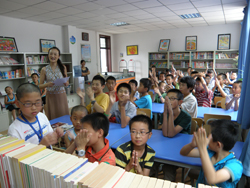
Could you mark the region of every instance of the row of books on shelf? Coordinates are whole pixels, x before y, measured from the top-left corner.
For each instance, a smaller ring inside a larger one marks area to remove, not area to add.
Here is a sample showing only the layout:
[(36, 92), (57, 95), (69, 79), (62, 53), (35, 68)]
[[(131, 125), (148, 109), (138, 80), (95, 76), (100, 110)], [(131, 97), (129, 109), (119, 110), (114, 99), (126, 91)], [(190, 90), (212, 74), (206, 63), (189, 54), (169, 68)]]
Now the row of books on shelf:
[(167, 68), (168, 66), (167, 67), (167, 62), (152, 62), (151, 65), (152, 67), (153, 65), (157, 68)]
[(37, 73), (39, 76), (39, 73), (37, 69), (32, 69), (34, 68), (27, 67), (27, 72), (28, 76), (30, 76), (34, 73)]
[(27, 64), (38, 64), (47, 63), (48, 61), (48, 57), (43, 55), (41, 55), (41, 57), (38, 55), (35, 55), (31, 56), (27, 56), (26, 59)]
[(222, 53), (216, 53), (215, 59), (216, 58), (217, 59), (224, 59), (235, 58), (237, 58), (235, 57), (239, 55), (236, 53), (226, 53), (220, 52)]
[(179, 62), (170, 62), (170, 66), (174, 65), (175, 68), (188, 68), (189, 66), (189, 62), (183, 61)]
[(213, 52), (194, 52), (191, 54), (192, 58), (193, 59), (213, 59)]
[(213, 68), (213, 61), (207, 62), (193, 61), (191, 64), (192, 68), (202, 68), (206, 69), (207, 65), (209, 69), (210, 67), (210, 69)]
[(22, 77), (23, 73), (23, 69), (17, 69), (14, 71), (0, 71), (0, 79), (9, 79), (18, 78)]
[(155, 54), (149, 54), (149, 59), (152, 60), (158, 60), (167, 59), (168, 58), (167, 54), (157, 53)]
[[(13, 137), (5, 136), (0, 135), (0, 179), (1, 187), (31, 187), (42, 188), (46, 187), (55, 188), (64, 188), (66, 187), (75, 188), (96, 187), (105, 188), (138, 187), (149, 188), (192, 188), (192, 186), (181, 183), (177, 183), (169, 181), (141, 175), (125, 171), (125, 169), (107, 164), (103, 162), (99, 164), (98, 162), (90, 163), (87, 158), (78, 158), (77, 156), (48, 149), (42, 145), (38, 145), (26, 142)], [(199, 184), (197, 188), (204, 188), (204, 184)], [(206, 188), (211, 188), (210, 186), (206, 186)]]
[(170, 53), (169, 55), (171, 60), (172, 59), (185, 59), (189, 60), (189, 52), (187, 53)]
[(215, 68), (237, 68), (235, 64), (229, 63), (217, 63), (215, 66)]
[(0, 65), (12, 65), (19, 64), (15, 59), (8, 57), (0, 57)]

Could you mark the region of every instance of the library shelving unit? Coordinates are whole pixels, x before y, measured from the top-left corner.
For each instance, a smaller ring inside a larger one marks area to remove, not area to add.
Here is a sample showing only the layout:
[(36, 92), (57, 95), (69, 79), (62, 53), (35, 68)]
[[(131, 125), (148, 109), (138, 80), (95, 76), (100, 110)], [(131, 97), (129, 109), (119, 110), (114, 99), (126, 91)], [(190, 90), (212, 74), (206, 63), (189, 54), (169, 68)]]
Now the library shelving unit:
[(149, 52), (149, 65), (150, 67), (154, 65), (156, 66), (157, 71), (167, 69), (169, 67), (168, 64), (168, 52)]
[(237, 71), (238, 69), (236, 65), (236, 61), (234, 60), (238, 54), (238, 50), (217, 50), (215, 54), (215, 68), (217, 71), (218, 72), (224, 72)]
[[(33, 52), (0, 52), (0, 87), (0, 91), (3, 95), (0, 95), (0, 100), (3, 104), (3, 98), (5, 95), (4, 87), (8, 86), (12, 87), (14, 91), (15, 91), (20, 84), (26, 82), (31, 81), (30, 75), (35, 72), (38, 72), (38, 70), (45, 66), (49, 64), (48, 62), (47, 53)], [(72, 88), (73, 88), (73, 77), (72, 58), (72, 54), (68, 53), (61, 53), (61, 54), (60, 58), (62, 62), (67, 68), (67, 75), (70, 77), (69, 82)]]
[(201, 51), (182, 51), (170, 52), (172, 51), (164, 52), (149, 52), (149, 67), (150, 67), (155, 64), (157, 72), (158, 71), (163, 71), (167, 69), (167, 68), (171, 68), (172, 63), (173, 64), (175, 68), (179, 70), (186, 71), (188, 67), (191, 67), (198, 71), (203, 71), (207, 68), (207, 64), (209, 69), (215, 68), (218, 73), (224, 73), (232, 71), (237, 71), (238, 68), (237, 68), (235, 59), (238, 54), (238, 50), (234, 49), (235, 50), (231, 50)]
[[(1, 94), (5, 94), (5, 87), (8, 86), (12, 87), (14, 89), (18, 87), (21, 83), (25, 82), (25, 66), (24, 55), (23, 53), (15, 52), (0, 52), (0, 77), (1, 77), (0, 82), (0, 90)], [(2, 101), (4, 97), (3, 95), (0, 95), (1, 102), (3, 103), (3, 101)]]
[(177, 52), (169, 52), (169, 67), (173, 64), (176, 69), (182, 70), (187, 69), (190, 65), (190, 52), (184, 51), (181, 51)]

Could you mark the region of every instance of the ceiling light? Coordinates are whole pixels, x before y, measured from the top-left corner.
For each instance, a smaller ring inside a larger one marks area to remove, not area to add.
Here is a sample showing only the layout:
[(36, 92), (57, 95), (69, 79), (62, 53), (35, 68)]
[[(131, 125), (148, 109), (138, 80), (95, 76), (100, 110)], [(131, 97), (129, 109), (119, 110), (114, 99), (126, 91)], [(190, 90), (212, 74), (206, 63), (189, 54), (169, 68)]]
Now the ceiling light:
[(115, 23), (111, 23), (110, 25), (115, 26), (121, 26), (130, 25), (128, 23), (124, 22), (119, 22)]
[(178, 15), (183, 19), (188, 19), (193, 18), (197, 18), (201, 17), (200, 13), (194, 13), (192, 14), (188, 14)]

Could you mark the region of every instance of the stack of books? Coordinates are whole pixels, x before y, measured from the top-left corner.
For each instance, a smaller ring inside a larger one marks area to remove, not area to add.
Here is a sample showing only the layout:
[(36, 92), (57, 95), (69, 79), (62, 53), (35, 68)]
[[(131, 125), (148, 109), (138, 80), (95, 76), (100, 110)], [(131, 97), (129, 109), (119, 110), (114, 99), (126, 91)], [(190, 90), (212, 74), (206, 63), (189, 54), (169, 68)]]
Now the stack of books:
[(19, 63), (14, 59), (9, 57), (8, 57), (0, 57), (0, 65), (14, 65)]

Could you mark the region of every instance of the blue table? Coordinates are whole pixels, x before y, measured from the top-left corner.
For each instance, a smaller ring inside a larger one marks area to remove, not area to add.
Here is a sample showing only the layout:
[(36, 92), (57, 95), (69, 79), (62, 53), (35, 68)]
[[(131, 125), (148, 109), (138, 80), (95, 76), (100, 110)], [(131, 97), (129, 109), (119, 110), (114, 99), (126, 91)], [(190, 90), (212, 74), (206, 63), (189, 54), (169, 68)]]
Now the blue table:
[[(129, 135), (129, 126), (124, 127), (126, 128), (121, 128), (121, 125), (116, 123), (110, 123), (109, 132), (108, 136), (106, 137), (109, 141), (110, 146), (111, 146), (124, 137), (124, 136)], [(72, 125), (72, 123), (70, 119), (70, 115), (66, 115), (52, 120), (49, 122), (52, 124), (59, 122), (68, 123), (70, 125)]]
[(154, 116), (154, 123), (156, 130), (158, 128), (157, 119), (157, 114), (162, 114), (164, 111), (164, 103), (154, 103), (153, 101), (152, 106), (152, 112)]
[[(191, 142), (193, 136), (191, 135), (178, 133), (175, 137), (172, 138), (164, 137), (161, 130), (153, 130), (152, 132), (152, 136), (148, 141), (148, 145), (154, 149), (156, 153), (155, 157), (155, 161), (161, 163), (175, 165), (181, 167), (197, 169), (201, 169), (201, 162), (200, 158), (187, 157), (180, 155), (180, 151), (183, 146)], [(237, 159), (240, 157), (243, 145), (243, 142), (237, 142), (232, 150), (234, 152)], [(121, 139), (111, 146), (111, 148), (115, 149), (120, 145), (130, 140), (131, 140), (130, 135), (126, 135)]]
[(204, 114), (209, 114), (224, 115), (229, 115), (231, 116), (231, 120), (233, 121), (237, 121), (237, 119), (238, 111), (234, 111), (233, 109), (226, 110), (221, 108), (205, 107), (198, 107), (198, 111), (197, 116), (199, 118), (204, 118)]

